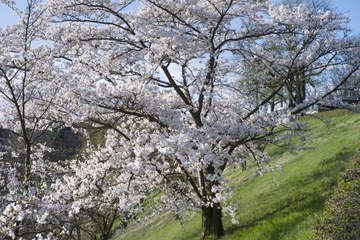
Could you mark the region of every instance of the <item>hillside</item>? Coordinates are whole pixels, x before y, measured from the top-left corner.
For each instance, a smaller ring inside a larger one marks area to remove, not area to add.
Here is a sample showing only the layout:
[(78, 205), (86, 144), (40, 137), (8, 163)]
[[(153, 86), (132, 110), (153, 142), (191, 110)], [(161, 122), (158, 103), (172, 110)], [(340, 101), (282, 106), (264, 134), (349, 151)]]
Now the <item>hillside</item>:
[[(293, 154), (272, 147), (269, 151), (273, 158), (272, 165), (282, 164), (283, 172), (267, 173), (259, 177), (255, 166), (244, 172), (239, 169), (228, 170), (227, 175), (234, 189), (233, 201), (238, 204), (237, 215), (240, 225), (232, 225), (228, 216), (224, 218), (226, 236), (222, 239), (274, 239), (315, 239), (315, 223), (323, 211), (326, 201), (334, 190), (342, 173), (353, 161), (352, 157), (360, 147), (360, 114), (351, 113), (341, 110), (318, 114), (314, 117), (308, 117), (304, 119), (309, 125), (309, 129), (304, 135), (309, 139), (306, 144), (308, 149)], [(185, 216), (181, 221), (175, 220), (171, 214), (162, 214), (158, 217), (145, 223), (130, 223), (128, 229), (122, 233), (118, 232), (114, 239), (119, 240), (142, 239), (199, 239), (201, 223), (199, 215)], [(325, 123), (316, 118), (326, 119)]]

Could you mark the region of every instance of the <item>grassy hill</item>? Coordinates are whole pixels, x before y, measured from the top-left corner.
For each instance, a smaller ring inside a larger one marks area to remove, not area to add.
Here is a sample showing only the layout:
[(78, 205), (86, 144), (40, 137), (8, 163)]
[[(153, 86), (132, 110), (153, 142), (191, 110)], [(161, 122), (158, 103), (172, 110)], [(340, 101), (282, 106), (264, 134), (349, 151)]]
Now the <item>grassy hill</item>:
[[(304, 121), (309, 124), (309, 130), (304, 135), (310, 140), (305, 144), (310, 148), (293, 154), (274, 148), (270, 149), (270, 153), (274, 159), (273, 165), (279, 164), (283, 167), (284, 173), (268, 173), (259, 177), (255, 167), (243, 172), (239, 169), (228, 170), (227, 175), (234, 190), (234, 195), (232, 201), (238, 203), (237, 215), (240, 225), (232, 225), (229, 217), (224, 216), (224, 222), (226, 233), (224, 240), (237, 239), (261, 240), (268, 239), (276, 240), (281, 239), (315, 239), (315, 222), (322, 214), (326, 201), (334, 190), (342, 173), (353, 161), (352, 157), (360, 148), (360, 114), (350, 113), (341, 109), (330, 112), (318, 114), (317, 117), (329, 120), (327, 124), (314, 118), (306, 117)], [(185, 216), (181, 221), (175, 220), (171, 214), (163, 214), (145, 223), (131, 223), (126, 231), (115, 236), (115, 240), (125, 240), (137, 239), (142, 240), (199, 239), (201, 226), (200, 215), (196, 213), (190, 216)]]

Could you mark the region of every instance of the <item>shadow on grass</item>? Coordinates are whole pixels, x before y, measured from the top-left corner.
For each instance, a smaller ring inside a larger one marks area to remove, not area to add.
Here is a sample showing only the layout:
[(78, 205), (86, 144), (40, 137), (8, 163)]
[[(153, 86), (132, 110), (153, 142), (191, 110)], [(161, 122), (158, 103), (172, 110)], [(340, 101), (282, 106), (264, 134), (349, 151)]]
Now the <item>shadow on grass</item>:
[[(343, 149), (343, 151), (339, 153), (334, 157), (326, 159), (319, 163), (319, 168), (315, 169), (314, 171), (309, 177), (314, 180), (324, 177), (324, 174), (328, 174), (330, 169), (331, 173), (336, 173), (338, 174), (345, 170), (346, 166), (345, 162), (351, 158), (352, 155), (353, 157), (354, 152), (350, 151), (347, 149)], [(335, 165), (330, 167), (329, 168), (330, 165)]]
[[(277, 197), (273, 192), (261, 194), (256, 198), (264, 199), (264, 205), (276, 206), (276, 211), (271, 208), (267, 208), (261, 216), (255, 217), (244, 224), (238, 225), (233, 225), (226, 230), (226, 235), (230, 236), (239, 231), (251, 229), (262, 223), (268, 223), (272, 226), (266, 229), (266, 239), (277, 240), (281, 238), (288, 233), (292, 232), (295, 227), (305, 221), (308, 217), (324, 210), (325, 202), (338, 180), (338, 177), (345, 168), (347, 162), (354, 153), (348, 149), (344, 149), (334, 157), (325, 159), (318, 164), (315, 169), (311, 169), (305, 176), (298, 176), (296, 180), (292, 181), (287, 185), (280, 187), (277, 191), (281, 191), (282, 197)], [(267, 203), (265, 199), (271, 199), (272, 203)], [(290, 189), (295, 189), (295, 191), (290, 191)]]

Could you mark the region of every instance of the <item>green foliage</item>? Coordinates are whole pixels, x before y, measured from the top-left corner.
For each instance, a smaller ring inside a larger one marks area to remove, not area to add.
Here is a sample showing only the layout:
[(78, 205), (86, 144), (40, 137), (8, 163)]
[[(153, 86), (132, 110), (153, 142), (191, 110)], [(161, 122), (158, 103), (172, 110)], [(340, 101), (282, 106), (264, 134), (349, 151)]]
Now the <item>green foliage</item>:
[(106, 130), (102, 129), (98, 130), (99, 129), (88, 129), (88, 131), (90, 139), (91, 144), (92, 144), (96, 146), (104, 146), (105, 144), (105, 142)]
[(106, 129), (98, 129), (89, 127), (85, 124), (82, 125), (77, 127), (86, 129), (87, 138), (82, 134), (84, 133), (79, 133), (80, 140), (81, 144), (80, 145), (78, 150), (77, 148), (77, 153), (86, 155), (87, 147), (88, 147), (86, 143), (88, 142), (91, 145), (96, 148), (99, 147), (103, 147), (105, 144)]
[(347, 170), (344, 174), (340, 183), (336, 190), (329, 200), (327, 201), (324, 213), (321, 216), (317, 224), (317, 229), (318, 239), (360, 239), (360, 167), (360, 154), (357, 157), (357, 163), (355, 167)]
[[(316, 219), (324, 210), (326, 201), (338, 184), (338, 180), (351, 162), (351, 158), (360, 145), (360, 115), (341, 110), (329, 112), (324, 112), (314, 117), (305, 117), (305, 121), (309, 124), (309, 130), (304, 133), (308, 140), (304, 146), (309, 150), (300, 151), (294, 154), (273, 148), (270, 151), (274, 160), (270, 163), (274, 166), (279, 164), (283, 167), (284, 173), (268, 173), (259, 178), (256, 166), (249, 165), (249, 170), (242, 172), (240, 168), (236, 169), (228, 169), (226, 174), (234, 190), (233, 197), (231, 201), (238, 204), (236, 215), (240, 223), (239, 225), (233, 225), (228, 217), (224, 216), (224, 225), (227, 235), (222, 239), (231, 240), (242, 239), (257, 240), (302, 239), (307, 240), (316, 238)], [(187, 239), (199, 239), (201, 232), (201, 217), (198, 212), (191, 215), (183, 215), (180, 222), (169, 214), (163, 214), (156, 218), (140, 224), (130, 224), (128, 230), (116, 236), (114, 240), (131, 239), (171, 239), (176, 240)], [(329, 120), (326, 125), (316, 117)]]

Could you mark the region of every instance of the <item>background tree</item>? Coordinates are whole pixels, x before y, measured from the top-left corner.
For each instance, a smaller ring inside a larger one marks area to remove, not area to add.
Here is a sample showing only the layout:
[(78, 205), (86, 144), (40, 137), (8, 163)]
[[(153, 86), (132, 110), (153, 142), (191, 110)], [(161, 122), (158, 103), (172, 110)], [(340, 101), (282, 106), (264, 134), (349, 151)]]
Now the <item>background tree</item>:
[(1, 127), (11, 132), (10, 136), (14, 136), (11, 143), (16, 145), (6, 147), (13, 157), (10, 163), (4, 158), (1, 162), (1, 176), (2, 182), (1, 186), (0, 229), (1, 234), (15, 239), (23, 237), (33, 237), (38, 233), (42, 232), (44, 227), (39, 221), (43, 213), (42, 197), (46, 191), (48, 176), (43, 170), (43, 156), (48, 149), (40, 142), (40, 138), (50, 129), (59, 124), (48, 116), (55, 108), (53, 100), (56, 96), (58, 76), (53, 70), (53, 62), (51, 50), (48, 46), (41, 43), (44, 38), (45, 31), (47, 24), (44, 12), (41, 6), (41, 1), (35, 0), (28, 0), (22, 10), (14, 3), (6, 1), (1, 1), (9, 6), (18, 17), (18, 23), (2, 28), (0, 34), (0, 77)]
[[(325, 87), (331, 85), (331, 76), (340, 72), (345, 73), (341, 69), (348, 63), (345, 59), (349, 59), (349, 54), (348, 50), (353, 49), (357, 46), (354, 40), (349, 35), (349, 30), (346, 26), (348, 19), (343, 15), (336, 13), (336, 10), (331, 7), (329, 1), (283, 1), (284, 5), (279, 5), (279, 7), (273, 10), (279, 14), (277, 17), (279, 24), (283, 25), (287, 32), (276, 37), (270, 36), (265, 38), (250, 50), (245, 51), (246, 58), (242, 58), (243, 61), (240, 70), (243, 78), (250, 79), (250, 81), (242, 81), (241, 89), (248, 89), (248, 92), (256, 92), (257, 96), (262, 95), (263, 99), (270, 95), (273, 99), (269, 102), (271, 111), (274, 111), (275, 105), (282, 106), (285, 104), (291, 108), (303, 104), (306, 100), (311, 99), (317, 96), (321, 96), (326, 92)], [(337, 83), (341, 82), (344, 76), (340, 74), (338, 77)], [(288, 14), (290, 21), (280, 21)], [(241, 47), (234, 51), (243, 51)], [(339, 36), (339, 38), (334, 38), (331, 36)], [(299, 21), (292, 21), (297, 18)], [(327, 18), (323, 17), (328, 14)]]

